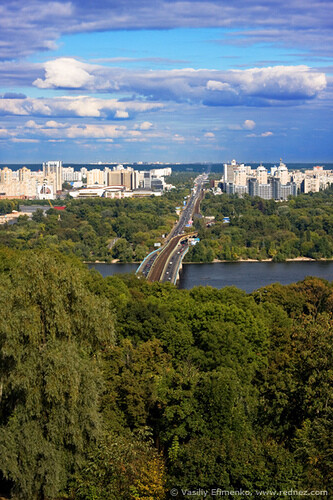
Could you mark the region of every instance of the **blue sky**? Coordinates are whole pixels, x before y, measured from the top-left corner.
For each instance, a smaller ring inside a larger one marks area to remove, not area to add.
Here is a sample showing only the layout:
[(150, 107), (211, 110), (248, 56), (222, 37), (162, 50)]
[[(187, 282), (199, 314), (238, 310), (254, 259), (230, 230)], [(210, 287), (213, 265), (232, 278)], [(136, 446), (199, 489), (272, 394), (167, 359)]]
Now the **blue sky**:
[(29, 0), (25, 2), (5, 0), (0, 9), (0, 163), (31, 163), (60, 158), (66, 162), (113, 161), (199, 161), (222, 162), (235, 158), (241, 161), (277, 162), (281, 156), (285, 162), (306, 161), (319, 163), (332, 161), (332, 33), (333, 3), (324, 1), (241, 0), (234, 2), (224, 0), (170, 1), (129, 0), (124, 2), (109, 0), (94, 5), (91, 1), (77, 0), (67, 1)]

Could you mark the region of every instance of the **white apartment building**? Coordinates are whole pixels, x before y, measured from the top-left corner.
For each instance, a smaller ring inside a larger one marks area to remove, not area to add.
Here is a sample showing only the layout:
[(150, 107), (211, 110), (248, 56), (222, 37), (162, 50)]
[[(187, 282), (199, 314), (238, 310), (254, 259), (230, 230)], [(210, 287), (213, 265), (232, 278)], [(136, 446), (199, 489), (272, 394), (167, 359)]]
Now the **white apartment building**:
[(268, 177), (266, 168), (264, 166), (260, 165), (257, 169), (257, 178), (258, 184), (262, 185), (266, 185), (268, 181)]
[(170, 167), (167, 167), (163, 168), (159, 168), (150, 170), (151, 174), (152, 175), (153, 175), (160, 178), (163, 177), (170, 176), (172, 173), (172, 168)]
[(319, 192), (320, 188), (320, 178), (318, 177), (314, 177), (306, 176), (303, 181), (302, 186), (302, 190), (304, 193), (315, 192)]
[(104, 171), (99, 169), (94, 169), (90, 170), (87, 170), (86, 179), (87, 177), (87, 186), (101, 185), (102, 187), (104, 184)]
[(247, 184), (247, 176), (246, 169), (244, 165), (242, 165), (240, 166), (234, 170), (234, 184), (237, 186), (246, 186)]
[[(13, 171), (7, 167), (6, 167), (0, 171), (0, 192), (2, 196), (14, 198), (35, 198), (37, 193), (37, 186), (44, 182), (44, 177), (43, 172), (33, 172), (26, 167), (23, 167), (17, 171)], [(53, 184), (53, 175), (51, 181)]]
[(75, 171), (73, 167), (63, 167), (62, 172), (62, 178), (63, 182), (77, 182), (82, 181), (82, 175), (81, 171)]
[(62, 189), (62, 184), (63, 180), (62, 171), (63, 168), (62, 161), (48, 161), (43, 163), (43, 171), (44, 177), (50, 179), (53, 175), (53, 183), (54, 191), (61, 191)]
[(281, 184), (284, 185), (290, 182), (290, 176), (287, 168), (285, 164), (280, 161), (280, 163), (275, 173), (274, 177), (278, 178), (279, 179)]

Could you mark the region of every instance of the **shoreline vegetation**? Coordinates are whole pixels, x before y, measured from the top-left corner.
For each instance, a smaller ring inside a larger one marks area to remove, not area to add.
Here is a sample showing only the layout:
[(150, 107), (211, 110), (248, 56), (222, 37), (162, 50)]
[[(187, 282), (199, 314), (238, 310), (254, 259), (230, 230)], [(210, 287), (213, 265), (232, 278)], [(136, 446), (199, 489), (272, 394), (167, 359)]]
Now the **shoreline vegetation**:
[[(182, 265), (193, 264), (206, 264), (227, 263), (235, 263), (244, 262), (249, 263), (254, 262), (252, 263), (269, 262), (274, 262), (272, 258), (268, 259), (250, 259), (228, 260), (223, 260), (215, 259), (210, 262), (182, 262)], [(333, 258), (327, 258), (315, 259), (307, 257), (297, 257), (295, 258), (285, 259), (284, 263), (285, 262), (329, 262), (333, 261)], [(113, 259), (112, 262), (102, 261), (98, 260), (94, 261), (84, 261), (84, 264), (106, 264), (110, 265), (117, 264), (135, 264), (140, 265), (142, 261), (121, 262), (117, 259)]]
[[(223, 262), (227, 263), (236, 262), (234, 263), (241, 262), (273, 262), (273, 259), (250, 259), (228, 260), (221, 260), (215, 259), (211, 262), (184, 262), (181, 264), (217, 264)], [(84, 264), (110, 264), (108, 265), (117, 264), (136, 264), (140, 265), (142, 261), (121, 262), (117, 259), (113, 259), (112, 262), (108, 262), (101, 260), (94, 260), (84, 261)], [(312, 259), (309, 257), (296, 257), (293, 259), (286, 259), (285, 262), (329, 262), (333, 261), (333, 258), (329, 259)]]

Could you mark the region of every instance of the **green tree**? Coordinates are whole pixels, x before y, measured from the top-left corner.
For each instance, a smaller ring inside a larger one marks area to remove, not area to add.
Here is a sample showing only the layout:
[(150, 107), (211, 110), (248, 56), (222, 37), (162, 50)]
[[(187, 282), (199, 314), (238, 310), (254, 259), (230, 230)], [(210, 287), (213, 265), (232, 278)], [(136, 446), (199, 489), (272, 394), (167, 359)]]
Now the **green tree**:
[(0, 306), (2, 313), (0, 319), (1, 345), (0, 374), (2, 394), (0, 406), (0, 470), (5, 478), (13, 482), (16, 496), (23, 499), (55, 498), (66, 489), (70, 476), (83, 465), (87, 445), (98, 439), (101, 431), (101, 418), (99, 412), (99, 399), (102, 388), (102, 381), (99, 352), (108, 348), (114, 342), (113, 321), (106, 301), (89, 291), (89, 272), (77, 268), (78, 262), (66, 262), (62, 256), (45, 253), (28, 253), (19, 256), (9, 264), (6, 254), (1, 256), (7, 260), (9, 270), (0, 276)]

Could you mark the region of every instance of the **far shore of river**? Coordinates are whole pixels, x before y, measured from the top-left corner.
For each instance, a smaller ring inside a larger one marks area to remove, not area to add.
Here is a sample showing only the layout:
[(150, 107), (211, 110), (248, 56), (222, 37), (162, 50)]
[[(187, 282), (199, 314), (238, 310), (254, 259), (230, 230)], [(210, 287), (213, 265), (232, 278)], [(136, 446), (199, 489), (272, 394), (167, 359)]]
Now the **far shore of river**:
[[(271, 262), (274, 260), (271, 258), (267, 259), (249, 259), (227, 260), (223, 260), (215, 259), (211, 262), (183, 262), (182, 264), (203, 264), (226, 263), (232, 263), (243, 262), (250, 263)], [(328, 262), (333, 261), (333, 258), (329, 259), (315, 259), (307, 257), (298, 257), (294, 258), (288, 258), (281, 262)], [(140, 265), (142, 261), (121, 262), (117, 259), (114, 259), (110, 262), (98, 260), (94, 261), (84, 261), (85, 264), (110, 264), (108, 265), (115, 264), (135, 264)]]

